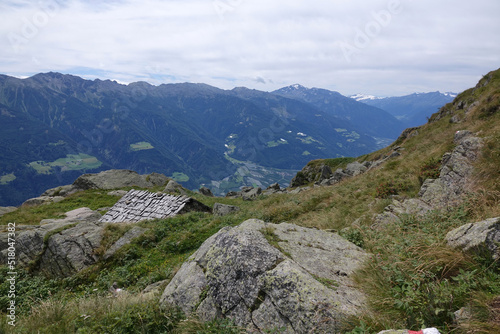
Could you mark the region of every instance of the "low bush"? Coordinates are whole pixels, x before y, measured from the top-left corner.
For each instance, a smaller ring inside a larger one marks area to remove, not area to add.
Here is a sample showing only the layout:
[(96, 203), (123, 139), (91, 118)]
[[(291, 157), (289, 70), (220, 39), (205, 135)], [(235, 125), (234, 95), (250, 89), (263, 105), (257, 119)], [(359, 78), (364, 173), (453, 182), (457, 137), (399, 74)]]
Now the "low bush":
[(428, 160), (420, 167), (420, 169), (418, 177), (420, 184), (423, 184), (426, 179), (436, 179), (440, 176), (441, 159), (438, 159), (432, 158)]
[(402, 192), (408, 190), (409, 186), (402, 182), (401, 182), (387, 181), (389, 182), (384, 182), (379, 184), (376, 189), (376, 192), (375, 197), (383, 199), (395, 195), (397, 195)]

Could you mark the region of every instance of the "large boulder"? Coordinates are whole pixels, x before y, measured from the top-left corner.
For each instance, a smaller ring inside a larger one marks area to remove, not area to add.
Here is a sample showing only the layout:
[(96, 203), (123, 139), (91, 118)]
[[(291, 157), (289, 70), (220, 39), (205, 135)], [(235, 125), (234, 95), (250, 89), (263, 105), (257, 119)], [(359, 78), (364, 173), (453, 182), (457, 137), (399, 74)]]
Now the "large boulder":
[(178, 306), (187, 314), (195, 314), (206, 322), (218, 317), (226, 317), (231, 319), (239, 326), (245, 327), (250, 331), (261, 331), (270, 330), (277, 327), (285, 329), (285, 333), (334, 333), (339, 331), (340, 321), (361, 311), (364, 300), (363, 294), (354, 288), (351, 279), (351, 275), (369, 255), (361, 249), (336, 234), (285, 223), (277, 225), (251, 219), (234, 228), (224, 228), (205, 242), (183, 265), (164, 291), (160, 301), (163, 306), (170, 304)]
[[(103, 226), (97, 223), (100, 214), (87, 208), (81, 208), (66, 213), (66, 219), (45, 219), (41, 221), (39, 226), (33, 226), (22, 228), (16, 237), (16, 248), (17, 264), (21, 267), (32, 265), (51, 276), (68, 276), (96, 262), (97, 259), (94, 254), (95, 249), (99, 247)], [(7, 246), (0, 242), (1, 253), (0, 264), (4, 264), (6, 258)], [(0, 233), (1, 241), (6, 233)]]
[(95, 250), (99, 247), (102, 239), (103, 225), (96, 222), (83, 222), (65, 229), (60, 232), (53, 235), (48, 239), (44, 252), (40, 259), (39, 270), (50, 277), (68, 277), (91, 265), (95, 264), (98, 260)]
[(447, 234), (446, 239), (449, 246), (461, 249), (465, 251), (479, 252), (481, 254), (485, 254), (485, 252), (495, 260), (500, 259), (500, 217), (485, 220), (480, 222), (467, 224), (451, 231)]
[(156, 186), (162, 186), (167, 182), (168, 178), (161, 174), (153, 173), (149, 175), (139, 175), (137, 172), (129, 170), (109, 170), (94, 174), (85, 174), (77, 178), (73, 184), (76, 188), (84, 190), (89, 189), (98, 189), (109, 190), (127, 187), (131, 187), (150, 188)]
[(345, 169), (344, 172), (345, 173), (352, 176), (356, 176), (361, 174), (367, 171), (368, 168), (363, 164), (360, 163), (356, 161), (352, 163), (350, 163), (348, 164)]

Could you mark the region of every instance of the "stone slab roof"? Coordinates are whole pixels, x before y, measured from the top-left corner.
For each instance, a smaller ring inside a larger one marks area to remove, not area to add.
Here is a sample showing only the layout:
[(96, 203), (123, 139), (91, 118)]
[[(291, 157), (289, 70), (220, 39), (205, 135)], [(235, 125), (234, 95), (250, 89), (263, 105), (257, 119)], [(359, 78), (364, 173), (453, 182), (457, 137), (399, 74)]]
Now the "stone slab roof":
[(153, 193), (148, 191), (136, 190), (131, 190), (126, 194), (98, 221), (107, 223), (138, 222), (143, 220), (162, 219), (172, 217), (184, 213), (192, 211), (211, 212), (211, 209), (203, 204), (187, 196), (176, 196), (163, 193)]

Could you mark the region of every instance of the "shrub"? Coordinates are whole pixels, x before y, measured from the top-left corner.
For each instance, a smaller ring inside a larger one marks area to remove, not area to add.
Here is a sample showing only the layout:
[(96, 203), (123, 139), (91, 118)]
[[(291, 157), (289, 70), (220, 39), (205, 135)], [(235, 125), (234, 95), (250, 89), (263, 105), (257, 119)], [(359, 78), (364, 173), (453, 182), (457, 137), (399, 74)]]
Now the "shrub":
[(376, 189), (376, 197), (384, 199), (394, 195), (398, 195), (399, 193), (408, 189), (408, 186), (401, 182), (397, 182), (389, 181), (388, 182), (384, 182), (379, 185)]
[(441, 159), (438, 159), (432, 158), (428, 160), (420, 167), (420, 170), (418, 178), (420, 182), (420, 184), (423, 184), (426, 179), (436, 179), (440, 176)]
[(362, 248), (364, 247), (364, 238), (362, 234), (359, 230), (350, 228), (348, 228), (340, 231), (339, 235), (341, 236), (352, 243)]

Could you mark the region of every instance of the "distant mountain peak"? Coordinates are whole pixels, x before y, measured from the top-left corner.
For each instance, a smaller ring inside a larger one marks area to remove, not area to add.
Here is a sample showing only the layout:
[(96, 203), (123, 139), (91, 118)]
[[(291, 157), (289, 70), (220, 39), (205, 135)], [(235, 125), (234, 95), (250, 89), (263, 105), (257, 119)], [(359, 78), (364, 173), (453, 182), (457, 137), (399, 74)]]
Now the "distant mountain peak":
[(358, 94), (353, 95), (349, 96), (350, 98), (355, 100), (359, 102), (360, 101), (368, 100), (372, 100), (383, 99), (382, 97), (377, 97), (373, 95), (367, 95), (358, 93)]
[(309, 89), (299, 84), (294, 84), (282, 88), (277, 91), (290, 92), (305, 91)]
[(459, 95), (456, 93), (450, 92), (446, 92), (444, 93), (440, 93), (446, 96), (453, 97), (451, 98), (455, 98)]

